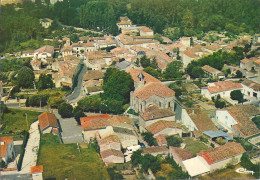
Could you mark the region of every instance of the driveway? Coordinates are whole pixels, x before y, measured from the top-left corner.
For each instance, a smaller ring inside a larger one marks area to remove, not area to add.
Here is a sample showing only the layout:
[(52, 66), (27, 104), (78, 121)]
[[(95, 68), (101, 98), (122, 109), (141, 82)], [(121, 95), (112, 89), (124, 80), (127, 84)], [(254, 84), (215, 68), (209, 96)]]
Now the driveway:
[(79, 126), (74, 118), (61, 118), (61, 116), (57, 113), (55, 113), (55, 115), (59, 120), (62, 131), (61, 133), (61, 137), (63, 141), (64, 144), (74, 143), (78, 143), (83, 142), (82, 134), (82, 130), (80, 124)]

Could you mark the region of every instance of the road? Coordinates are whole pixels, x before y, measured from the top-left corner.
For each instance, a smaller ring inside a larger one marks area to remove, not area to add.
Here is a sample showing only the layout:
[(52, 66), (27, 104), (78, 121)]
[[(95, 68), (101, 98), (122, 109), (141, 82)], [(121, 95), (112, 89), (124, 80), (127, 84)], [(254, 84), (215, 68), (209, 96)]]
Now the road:
[(78, 79), (77, 86), (76, 86), (71, 94), (65, 98), (69, 103), (74, 103), (82, 97), (84, 96), (82, 83), (83, 79), (83, 76), (86, 72), (86, 67), (84, 64), (84, 66), (79, 74)]

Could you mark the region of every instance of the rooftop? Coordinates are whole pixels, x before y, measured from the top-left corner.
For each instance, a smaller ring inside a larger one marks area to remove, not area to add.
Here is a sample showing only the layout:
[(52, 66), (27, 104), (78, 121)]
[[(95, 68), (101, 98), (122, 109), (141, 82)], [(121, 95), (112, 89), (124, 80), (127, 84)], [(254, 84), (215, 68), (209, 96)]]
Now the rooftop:
[(91, 80), (95, 80), (102, 79), (104, 77), (104, 73), (99, 70), (89, 70), (86, 72), (87, 73), (83, 75), (83, 80), (86, 81)]
[(101, 129), (105, 128), (110, 125), (109, 121), (110, 117), (108, 114), (101, 114), (103, 115), (98, 115), (94, 116), (84, 117), (80, 118), (81, 124), (83, 130), (90, 130)]
[(120, 143), (120, 139), (115, 135), (112, 135), (108, 136), (104, 138), (100, 139), (98, 143), (99, 143), (99, 146), (103, 147), (111, 143), (118, 142), (116, 143)]
[(198, 153), (198, 155), (202, 157), (206, 160), (209, 165), (219, 162), (232, 157), (243, 153), (246, 152), (242, 145), (238, 143), (234, 142), (230, 142), (222, 146), (205, 151)]
[(42, 173), (43, 171), (43, 165), (38, 165), (40, 166), (32, 166), (30, 169), (31, 174), (38, 173)]
[(168, 153), (169, 151), (169, 149), (167, 147), (163, 146), (152, 146), (154, 147), (143, 148), (143, 154), (147, 154), (158, 153)]
[(144, 26), (139, 29), (142, 31), (149, 32), (153, 32), (153, 30), (145, 26)]
[(172, 121), (160, 120), (146, 127), (147, 130), (153, 134), (154, 134), (158, 133), (167, 128), (180, 128), (180, 125), (175, 122)]
[(119, 157), (124, 158), (124, 156), (122, 152), (114, 149), (110, 149), (100, 152), (101, 156), (103, 159), (108, 157), (111, 156), (115, 156)]
[(113, 116), (110, 120), (111, 125), (114, 126), (115, 126), (119, 124), (124, 123), (133, 125), (133, 124), (132, 120), (128, 117), (124, 116), (116, 115), (117, 116)]
[(161, 118), (172, 116), (176, 115), (175, 114), (175, 113), (168, 109), (160, 109), (159, 107), (155, 106), (151, 106), (147, 108), (146, 108), (143, 114), (141, 114), (141, 117), (145, 120), (149, 120)]
[(42, 130), (43, 130), (48, 127), (51, 126), (49, 127), (54, 127), (58, 128), (59, 126), (56, 118), (54, 114), (53, 113), (45, 112), (41, 114), (38, 117), (40, 128)]
[(183, 161), (189, 159), (193, 157), (192, 153), (187, 149), (175, 148), (177, 147), (170, 146), (170, 148), (173, 152), (174, 153)]
[(117, 127), (113, 127), (114, 132), (117, 133), (130, 135), (135, 136), (135, 133), (131, 130), (125, 128)]
[(149, 74), (141, 70), (137, 69), (131, 69), (127, 70), (128, 74), (129, 72), (131, 76), (135, 82), (136, 82), (140, 81), (138, 80), (138, 76), (141, 72), (144, 76), (144, 80), (146, 83), (153, 82), (159, 82), (161, 81), (155, 78)]
[(248, 79), (247, 79), (241, 83), (246, 86), (251, 88), (256, 91), (260, 91), (260, 84)]
[(221, 75), (219, 74), (224, 75), (224, 73), (208, 65), (206, 65), (202, 67), (202, 69), (212, 74), (218, 74)]
[(208, 91), (213, 94), (214, 93), (223, 92), (221, 91), (226, 91), (230, 90), (243, 88), (243, 87), (241, 83), (235, 83), (231, 81), (218, 81), (220, 82), (209, 83), (209, 86), (205, 87), (202, 87), (202, 88), (210, 90)]

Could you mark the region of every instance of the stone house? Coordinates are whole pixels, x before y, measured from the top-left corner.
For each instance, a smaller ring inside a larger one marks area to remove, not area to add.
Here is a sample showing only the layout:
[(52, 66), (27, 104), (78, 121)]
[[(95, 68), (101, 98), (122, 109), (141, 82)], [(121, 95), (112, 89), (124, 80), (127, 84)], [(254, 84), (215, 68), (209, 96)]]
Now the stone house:
[(46, 45), (34, 51), (34, 57), (38, 59), (42, 59), (40, 60), (44, 63), (47, 63), (47, 58), (52, 58), (54, 54), (54, 47), (49, 45)]
[(82, 130), (83, 135), (85, 143), (86, 142), (90, 142), (96, 137), (96, 133), (98, 132), (101, 138), (111, 135), (114, 133), (113, 128), (110, 124), (109, 122), (110, 116), (107, 114), (101, 114), (103, 115), (98, 115), (94, 116), (84, 117), (80, 118)]
[(40, 129), (43, 134), (48, 133), (59, 134), (59, 128), (58, 121), (53, 113), (45, 112), (43, 113), (38, 116), (39, 124)]
[(156, 137), (159, 135), (163, 135), (168, 136), (176, 134), (179, 134), (181, 138), (182, 134), (182, 129), (180, 125), (173, 121), (160, 120), (146, 127), (147, 131), (151, 132), (155, 138)]
[(101, 91), (102, 90), (103, 80), (104, 73), (99, 70), (88, 70), (83, 76), (83, 86), (86, 94), (93, 92)]
[(187, 170), (185, 168), (183, 162), (184, 161), (188, 159), (193, 158), (193, 156), (191, 152), (187, 149), (175, 148), (177, 147), (170, 146), (169, 149), (170, 156), (173, 157), (173, 158), (177, 164), (181, 166), (184, 172), (185, 171)]
[(243, 89), (243, 93), (246, 97), (258, 99), (259, 101), (260, 97), (260, 84), (251, 80), (247, 79), (242, 82)]
[(154, 34), (153, 30), (145, 26), (144, 26), (140, 28), (140, 36), (153, 36)]
[(130, 104), (131, 108), (135, 110), (135, 112), (144, 113), (145, 109), (153, 105), (157, 106), (163, 109), (168, 109), (174, 111), (175, 92), (163, 84), (157, 79), (148, 74), (141, 70), (135, 69), (131, 69), (127, 71), (132, 77), (134, 81), (134, 84), (135, 90), (130, 93)]
[(100, 148), (100, 152), (110, 149), (112, 149), (116, 150), (121, 151), (121, 146), (120, 139), (115, 135), (110, 135), (103, 138), (100, 138), (100, 136), (97, 132), (97, 140)]
[(69, 56), (69, 55), (73, 55), (73, 50), (72, 46), (68, 45), (65, 44), (62, 49), (61, 51), (62, 53), (62, 57)]
[(34, 59), (30, 61), (30, 63), (34, 71), (39, 71), (41, 68), (42, 62), (41, 61), (37, 59)]
[(152, 146), (154, 147), (143, 148), (143, 153), (142, 151), (143, 156), (145, 154), (150, 154), (154, 156), (161, 155), (164, 157), (166, 157), (169, 153), (169, 149), (167, 147), (163, 146)]
[(207, 87), (202, 87), (201, 90), (201, 94), (206, 97), (206, 98), (211, 99), (211, 97), (216, 97), (214, 96), (220, 95), (221, 97), (225, 97), (230, 98), (230, 93), (234, 90), (243, 90), (243, 87), (241, 83), (235, 83), (231, 81), (220, 81), (218, 82), (210, 83), (209, 82)]
[(15, 158), (15, 154), (13, 140), (13, 136), (9, 136), (5, 137), (0, 137), (0, 161), (5, 161), (3, 162), (8, 163), (9, 161), (14, 159)]
[(120, 17), (120, 21), (121, 22), (117, 23), (118, 29), (122, 29), (121, 30), (130, 28), (132, 25), (132, 24), (131, 20), (127, 17)]
[(259, 61), (259, 57), (253, 57), (249, 59), (248, 58), (242, 59), (240, 62), (240, 68), (243, 69), (248, 70), (246, 71), (256, 70), (257, 68), (255, 67), (255, 63), (253, 63)]
[(123, 148), (125, 149), (126, 148), (130, 146), (133, 146), (138, 145), (138, 139), (137, 135), (134, 131), (127, 128), (117, 127), (113, 127), (113, 131), (115, 135), (119, 138)]
[(118, 150), (112, 149), (107, 149), (107, 150), (100, 152), (100, 154), (102, 158), (105, 163), (124, 163), (124, 156), (122, 152)]
[(29, 58), (34, 57), (34, 50), (26, 50), (28, 51), (23, 51), (21, 57), (24, 58)]
[(213, 170), (225, 168), (228, 163), (235, 165), (235, 164), (239, 163), (243, 153), (246, 152), (242, 145), (238, 143), (234, 142), (230, 142), (224, 145), (209, 150), (203, 151), (197, 154), (198, 156), (202, 157), (206, 160), (207, 164), (206, 165), (210, 170), (211, 171), (215, 171)]
[(189, 48), (188, 49), (184, 51), (180, 51), (180, 53), (181, 59), (183, 63), (183, 68), (186, 68), (189, 63), (194, 60), (196, 60), (203, 56), (204, 52), (201, 45), (196, 45), (196, 46)]
[(189, 48), (190, 46), (190, 37), (181, 37), (180, 40), (181, 45), (182, 44), (184, 48)]
[(260, 109), (252, 105), (235, 105), (237, 106), (228, 107), (224, 109), (216, 110), (216, 119), (219, 124), (228, 130), (229, 133), (232, 133), (244, 138), (252, 136), (259, 133), (259, 129), (257, 127), (251, 119), (256, 116), (260, 115)]
[(222, 72), (208, 65), (203, 66), (202, 68), (207, 76), (220, 79), (223, 78), (225, 78), (225, 74)]

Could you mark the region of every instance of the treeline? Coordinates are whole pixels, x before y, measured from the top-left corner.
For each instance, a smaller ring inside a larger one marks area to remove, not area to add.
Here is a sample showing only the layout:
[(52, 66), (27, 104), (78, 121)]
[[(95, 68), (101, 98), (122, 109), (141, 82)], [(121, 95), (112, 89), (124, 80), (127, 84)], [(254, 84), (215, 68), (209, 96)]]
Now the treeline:
[(166, 0), (162, 1), (158, 0), (130, 0), (131, 4), (131, 8), (128, 9), (128, 16), (135, 24), (146, 25), (152, 28), (156, 33), (163, 33), (163, 31), (169, 27), (178, 27), (175, 33), (179, 33), (182, 37), (183, 35), (190, 36), (198, 34), (204, 31), (215, 30), (219, 31), (224, 29), (232, 33), (237, 34), (241, 32), (259, 32), (259, 8), (260, 6), (259, 1), (253, 0), (245, 0), (241, 1), (233, 0)]

